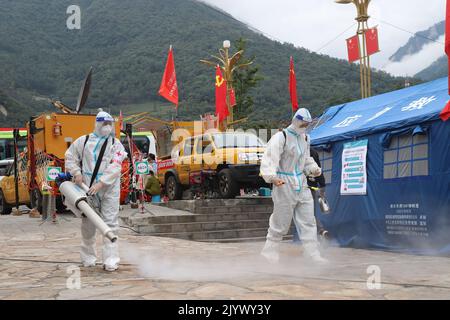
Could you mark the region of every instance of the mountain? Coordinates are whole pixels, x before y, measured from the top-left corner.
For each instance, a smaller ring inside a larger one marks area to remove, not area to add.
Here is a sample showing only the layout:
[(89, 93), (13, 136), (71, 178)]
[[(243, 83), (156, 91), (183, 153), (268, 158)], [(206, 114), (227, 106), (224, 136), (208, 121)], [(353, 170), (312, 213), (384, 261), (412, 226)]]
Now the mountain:
[[(131, 1), (115, 0), (0, 0), (0, 89), (33, 111), (20, 113), (8, 109), (9, 117), (19, 121), (26, 121), (31, 114), (53, 108), (46, 102), (48, 98), (59, 99), (69, 105), (75, 105), (81, 82), (90, 66), (94, 68), (90, 97), (87, 106), (91, 111), (100, 106), (117, 113), (121, 108), (125, 114), (138, 111), (149, 111), (155, 116), (170, 117), (172, 108), (157, 95), (170, 43), (174, 48), (175, 62), (180, 93), (179, 117), (185, 119), (198, 119), (200, 114), (214, 111), (214, 70), (201, 64), (199, 60), (215, 54), (226, 38), (233, 42), (242, 37), (247, 40), (248, 56), (255, 56), (264, 80), (253, 91), (255, 109), (251, 116), (252, 120), (282, 119), (291, 116), (288, 90), (289, 56), (293, 56), (295, 60), (299, 94), (302, 106), (308, 106), (316, 116), (327, 106), (359, 98), (360, 92), (359, 67), (340, 60), (317, 54), (292, 45), (271, 40), (226, 13), (198, 1), (190, 0), (135, 0)], [(405, 79), (393, 77), (384, 72), (373, 72), (373, 94), (394, 90), (403, 86)], [(75, 3), (80, 6), (81, 14), (81, 30), (69, 30), (65, 24), (70, 15), (66, 13), (68, 7)], [(1, 120), (0, 125), (6, 125), (8, 121)]]
[(430, 81), (439, 78), (443, 77), (448, 76), (448, 60), (447, 56), (442, 56), (430, 66), (415, 75), (415, 77), (421, 79), (425, 81)]
[(24, 116), (17, 117), (17, 115), (26, 115), (30, 116), (34, 113), (32, 109), (24, 105), (7, 94), (0, 89), (0, 121), (3, 127), (24, 127), (24, 120), (23, 122)]
[(417, 32), (414, 36), (409, 39), (407, 43), (396, 51), (389, 59), (390, 61), (394, 62), (398, 62), (403, 61), (405, 57), (417, 54), (428, 44), (431, 44), (435, 41), (439, 40), (445, 33), (445, 21), (442, 21), (427, 29), (423, 31)]

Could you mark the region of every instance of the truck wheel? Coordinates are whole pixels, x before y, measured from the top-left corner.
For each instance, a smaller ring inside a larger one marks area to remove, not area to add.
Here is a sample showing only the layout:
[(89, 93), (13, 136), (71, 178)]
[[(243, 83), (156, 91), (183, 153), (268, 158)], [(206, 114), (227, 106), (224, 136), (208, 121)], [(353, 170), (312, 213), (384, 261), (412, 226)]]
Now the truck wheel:
[(221, 198), (228, 199), (233, 198), (237, 195), (239, 191), (239, 187), (238, 184), (234, 178), (230, 169), (224, 169), (219, 172), (218, 176), (219, 184), (219, 193), (221, 197)]
[(37, 189), (33, 189), (30, 194), (31, 204), (31, 209), (36, 208), (42, 216), (42, 196), (39, 190)]
[(0, 214), (3, 215), (7, 215), (11, 213), (12, 209), (13, 208), (7, 205), (9, 204), (7, 204), (2, 191), (0, 189)]
[(167, 178), (165, 188), (166, 186), (166, 192), (169, 199), (170, 200), (180, 200), (182, 197), (182, 187), (176, 180), (175, 176), (172, 175)]

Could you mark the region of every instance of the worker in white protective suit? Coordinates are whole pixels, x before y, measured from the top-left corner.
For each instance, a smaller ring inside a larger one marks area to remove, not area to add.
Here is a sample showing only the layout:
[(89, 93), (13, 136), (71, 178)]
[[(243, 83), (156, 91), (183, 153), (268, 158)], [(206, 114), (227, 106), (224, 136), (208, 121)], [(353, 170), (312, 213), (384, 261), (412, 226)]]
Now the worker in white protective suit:
[[(116, 233), (120, 229), (118, 220), (120, 196), (120, 181), (122, 162), (127, 156), (125, 149), (119, 140), (115, 138), (114, 117), (102, 111), (97, 114), (94, 132), (88, 135), (78, 138), (65, 153), (65, 168), (74, 178), (76, 185), (83, 183), (90, 187), (88, 194), (94, 196), (98, 199), (99, 209), (106, 224)], [(81, 259), (83, 266), (88, 267), (95, 266), (97, 258), (95, 249), (96, 239), (96, 229), (93, 223), (87, 218), (82, 218), (81, 234), (82, 232)], [(103, 268), (107, 271), (114, 271), (118, 269), (120, 260), (117, 241), (113, 243), (108, 239), (103, 238)], [(95, 178), (93, 178), (97, 161), (101, 161)], [(104, 148), (103, 157), (101, 154)]]
[(267, 183), (273, 184), (272, 196), (274, 204), (274, 210), (270, 218), (267, 239), (261, 254), (271, 262), (279, 262), (279, 246), (282, 239), (288, 232), (293, 218), (294, 222), (303, 245), (304, 255), (317, 263), (327, 263), (326, 259), (322, 258), (318, 249), (317, 230), (313, 206), (313, 199), (307, 184), (307, 176), (317, 177), (321, 175), (321, 169), (310, 155), (310, 139), (305, 130), (312, 121), (311, 113), (307, 109), (303, 108), (297, 111), (289, 127), (275, 134), (268, 143), (260, 168), (261, 175)]

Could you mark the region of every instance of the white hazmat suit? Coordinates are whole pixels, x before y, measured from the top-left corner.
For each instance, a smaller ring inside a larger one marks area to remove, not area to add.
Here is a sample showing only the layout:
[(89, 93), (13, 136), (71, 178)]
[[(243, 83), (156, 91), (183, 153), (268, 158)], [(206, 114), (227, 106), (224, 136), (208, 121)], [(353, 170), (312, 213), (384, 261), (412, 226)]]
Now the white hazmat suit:
[[(89, 187), (96, 163), (105, 140), (107, 144), (95, 181), (93, 182), (89, 193), (97, 197), (102, 217), (106, 224), (117, 234), (119, 227), (118, 214), (119, 216), (120, 188), (120, 179), (122, 166), (122, 162), (127, 156), (125, 149), (119, 140), (115, 138), (114, 125), (114, 119), (107, 113), (102, 111), (97, 114), (94, 132), (90, 134), (86, 143), (86, 136), (83, 136), (74, 141), (65, 154), (65, 167), (67, 172), (74, 176), (76, 182), (78, 176)], [(85, 267), (94, 266), (97, 259), (95, 247), (96, 241), (96, 228), (88, 218), (82, 218), (81, 235), (82, 233), (81, 256), (82, 263)], [(103, 266), (105, 270), (110, 271), (118, 270), (120, 260), (117, 241), (113, 243), (108, 239), (104, 237), (103, 242)]]
[(320, 176), (321, 170), (310, 155), (310, 144), (309, 136), (305, 133), (307, 124), (312, 121), (311, 115), (307, 109), (302, 108), (297, 111), (290, 126), (274, 135), (268, 143), (260, 168), (261, 175), (267, 183), (274, 183), (278, 178), (285, 183), (280, 186), (273, 186), (272, 196), (274, 204), (274, 210), (270, 218), (266, 244), (261, 253), (265, 257), (271, 262), (277, 262), (279, 258), (278, 249), (283, 237), (288, 233), (293, 218), (304, 249), (304, 255), (316, 262), (326, 264), (326, 260), (321, 257), (318, 249), (317, 230), (313, 209), (313, 199), (307, 184), (307, 176)]

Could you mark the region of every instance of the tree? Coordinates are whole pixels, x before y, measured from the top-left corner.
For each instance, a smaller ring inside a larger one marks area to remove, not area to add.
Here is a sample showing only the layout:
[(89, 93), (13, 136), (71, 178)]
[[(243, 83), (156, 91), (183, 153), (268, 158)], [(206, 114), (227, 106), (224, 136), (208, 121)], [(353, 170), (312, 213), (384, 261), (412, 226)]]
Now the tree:
[(250, 58), (246, 58), (245, 54), (246, 46), (246, 39), (240, 38), (234, 43), (237, 51), (243, 50), (244, 54), (239, 58), (239, 64), (249, 64), (246, 68), (238, 69), (235, 72), (233, 76), (233, 87), (235, 91), (236, 97), (235, 116), (235, 120), (244, 118), (250, 114), (253, 110), (254, 100), (251, 94), (253, 89), (257, 86), (260, 81), (264, 79), (263, 77), (259, 75), (259, 67), (251, 64), (255, 59), (255, 55)]

